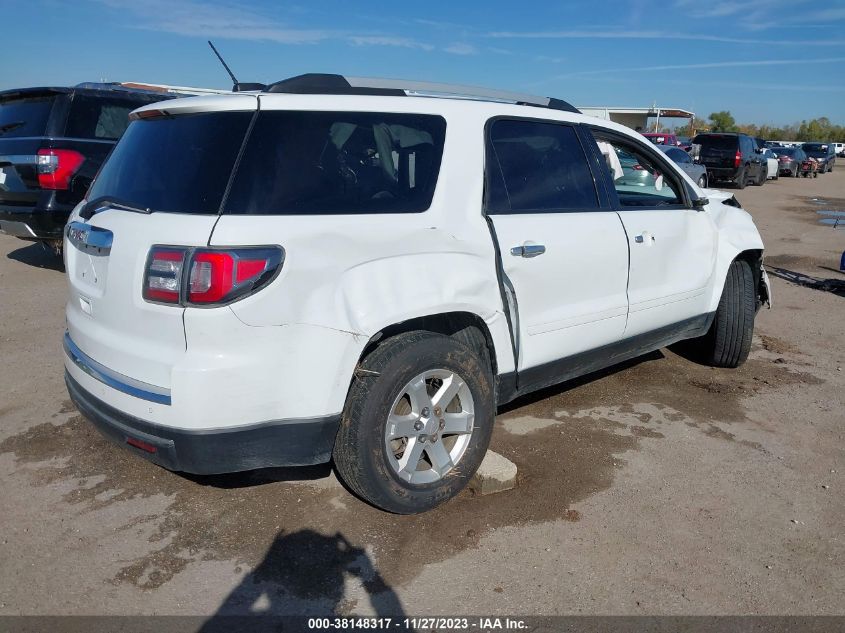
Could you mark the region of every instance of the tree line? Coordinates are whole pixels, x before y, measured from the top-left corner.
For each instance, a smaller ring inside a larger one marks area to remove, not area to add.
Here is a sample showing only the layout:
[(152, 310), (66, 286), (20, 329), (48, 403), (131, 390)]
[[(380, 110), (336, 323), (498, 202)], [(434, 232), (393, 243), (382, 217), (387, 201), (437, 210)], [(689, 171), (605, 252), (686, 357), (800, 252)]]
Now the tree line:
[(833, 124), (826, 116), (780, 127), (766, 125), (746, 124), (737, 124), (734, 118), (729, 111), (712, 112), (707, 123), (696, 122), (697, 132), (709, 131), (718, 132), (740, 132), (767, 140), (845, 142), (845, 126)]

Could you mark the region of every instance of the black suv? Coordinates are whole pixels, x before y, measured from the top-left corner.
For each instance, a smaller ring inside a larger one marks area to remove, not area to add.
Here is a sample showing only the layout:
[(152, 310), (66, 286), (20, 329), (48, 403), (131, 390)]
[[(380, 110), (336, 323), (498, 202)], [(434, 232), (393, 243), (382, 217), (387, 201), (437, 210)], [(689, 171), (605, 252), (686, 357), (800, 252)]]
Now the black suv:
[(128, 114), (140, 106), (170, 98), (170, 94), (129, 89), (117, 84), (81, 84), (72, 88), (44, 87), (0, 91), (0, 232), (27, 240), (47, 242), (58, 251), (61, 247), (63, 228), (72, 208), (83, 199), (100, 166), (128, 125)]
[(819, 164), (818, 169), (818, 173), (822, 174), (833, 170), (836, 159), (835, 145), (832, 143), (809, 142), (802, 144), (801, 147), (807, 155), (817, 160)]
[(767, 163), (762, 154), (762, 150), (751, 136), (739, 133), (702, 133), (694, 138), (693, 143), (701, 146), (699, 160), (707, 168), (708, 182), (725, 181), (731, 182), (740, 190), (749, 182), (758, 186), (765, 184), (768, 174)]

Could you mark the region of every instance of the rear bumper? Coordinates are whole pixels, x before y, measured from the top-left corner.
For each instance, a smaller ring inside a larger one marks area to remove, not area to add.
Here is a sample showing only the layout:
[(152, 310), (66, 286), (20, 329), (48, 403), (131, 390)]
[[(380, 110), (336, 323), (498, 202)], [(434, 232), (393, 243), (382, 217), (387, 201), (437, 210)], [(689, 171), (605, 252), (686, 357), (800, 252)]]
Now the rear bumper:
[(718, 180), (720, 181), (735, 180), (741, 170), (734, 168), (723, 168), (706, 166), (707, 173), (709, 179), (714, 181)]
[(73, 206), (69, 206), (65, 208), (48, 210), (29, 207), (18, 208), (7, 206), (0, 206), (0, 232), (26, 239), (54, 239), (61, 240), (63, 236), (63, 230)]
[(251, 425), (202, 430), (173, 428), (150, 423), (120, 411), (89, 393), (66, 371), (65, 379), (70, 397), (79, 410), (108, 439), (169, 470), (198, 474), (215, 474), (242, 471), (275, 466), (301, 466), (329, 462), (340, 421), (339, 415), (308, 419), (276, 420)]

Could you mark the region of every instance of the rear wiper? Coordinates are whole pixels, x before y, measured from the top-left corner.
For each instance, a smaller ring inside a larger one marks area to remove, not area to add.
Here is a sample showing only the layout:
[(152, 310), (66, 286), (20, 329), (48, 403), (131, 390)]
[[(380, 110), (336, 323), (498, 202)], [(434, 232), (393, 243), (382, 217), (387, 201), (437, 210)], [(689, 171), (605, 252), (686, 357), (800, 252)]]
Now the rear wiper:
[(90, 219), (95, 214), (103, 210), (112, 209), (116, 209), (145, 214), (150, 214), (154, 211), (149, 208), (144, 208), (135, 206), (107, 197), (102, 197), (94, 200), (88, 203), (80, 213), (80, 217), (84, 219)]
[(25, 121), (15, 121), (17, 122), (12, 122), (4, 124), (5, 125), (0, 126), (0, 135), (12, 130), (25, 124)]

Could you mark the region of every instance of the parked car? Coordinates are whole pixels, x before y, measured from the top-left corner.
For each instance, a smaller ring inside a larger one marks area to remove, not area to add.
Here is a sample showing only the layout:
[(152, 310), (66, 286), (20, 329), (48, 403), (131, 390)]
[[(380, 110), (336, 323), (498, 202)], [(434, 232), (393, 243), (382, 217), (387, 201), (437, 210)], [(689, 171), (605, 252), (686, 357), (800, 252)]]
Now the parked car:
[[(80, 411), (114, 442), (171, 470), (213, 473), (333, 461), (346, 486), (369, 502), (394, 513), (415, 513), (431, 508), (459, 493), (477, 469), (489, 445), (497, 407), (519, 396), (688, 338), (702, 361), (721, 367), (738, 367), (749, 354), (756, 310), (770, 297), (762, 261), (763, 243), (751, 217), (728, 192), (702, 191), (665, 155), (625, 126), (584, 116), (564, 101), (469, 88), (305, 74), (267, 86), (259, 92), (182, 99), (141, 107), (67, 226), (65, 244), (69, 290), (64, 351), (67, 389)], [(630, 154), (655, 178), (650, 186), (627, 186), (616, 150)]]
[(845, 143), (834, 143), (835, 151), (836, 155), (840, 157), (845, 157)]
[(796, 178), (801, 172), (801, 164), (807, 157), (802, 148), (782, 147), (777, 147), (772, 150), (778, 158), (779, 166), (779, 172)]
[(808, 156), (816, 159), (818, 163), (818, 172), (823, 174), (833, 170), (836, 160), (836, 156), (834, 144), (828, 143), (810, 142), (812, 143), (805, 143), (801, 146)]
[(640, 163), (638, 157), (628, 152), (621, 148), (615, 148), (615, 153), (622, 168), (622, 176), (616, 178), (617, 184), (623, 184), (629, 186), (637, 186), (642, 187), (653, 186), (656, 176)]
[(662, 151), (682, 169), (686, 172), (688, 176), (702, 188), (707, 188), (707, 172), (704, 166), (693, 161), (689, 154), (679, 147), (665, 146), (658, 147)]
[(69, 88), (44, 87), (0, 91), (0, 232), (27, 240), (42, 241), (58, 249), (61, 244), (63, 228), (72, 209), (85, 195), (92, 180), (106, 157), (127, 126), (129, 113), (140, 106), (168, 98), (160, 93), (125, 89), (115, 84), (86, 84)]
[(656, 145), (661, 145), (680, 146), (681, 144), (676, 135), (667, 133), (643, 133), (643, 136)]
[(678, 146), (682, 148), (684, 151), (689, 152), (691, 148), (692, 144), (691, 137), (685, 136), (677, 136)]
[(761, 155), (767, 166), (767, 179), (777, 180), (779, 177), (779, 160), (776, 154), (770, 148), (764, 148)]
[(762, 158), (762, 152), (751, 137), (740, 133), (701, 133), (694, 138), (693, 143), (701, 146), (700, 159), (707, 169), (708, 179), (711, 183), (719, 181), (732, 183), (739, 189), (743, 189), (749, 183), (759, 186), (765, 183), (768, 173), (768, 166)]

